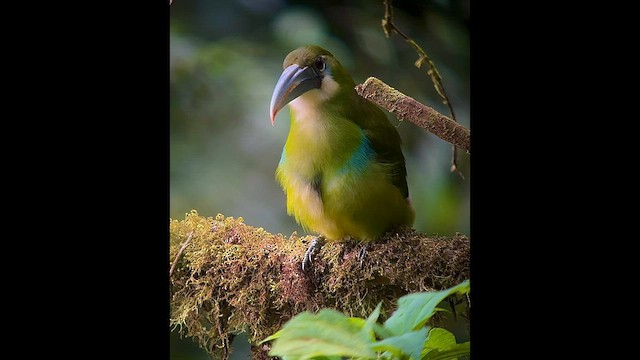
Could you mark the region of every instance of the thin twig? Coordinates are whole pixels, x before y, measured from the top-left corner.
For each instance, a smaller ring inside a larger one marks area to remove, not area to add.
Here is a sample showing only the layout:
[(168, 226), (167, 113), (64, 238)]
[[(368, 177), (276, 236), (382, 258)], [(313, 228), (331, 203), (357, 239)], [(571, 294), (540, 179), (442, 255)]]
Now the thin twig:
[(178, 252), (172, 264), (170, 269), (169, 276), (171, 278), (177, 263), (180, 257), (192, 238), (193, 234), (192, 230), (188, 235), (188, 236), (187, 240), (183, 243)]
[[(382, 23), (383, 30), (387, 38), (389, 38), (392, 31), (401, 36), (418, 54), (419, 58), (415, 63), (416, 68), (421, 68), (426, 61), (429, 66), (427, 73), (433, 82), (435, 90), (442, 99), (443, 103), (447, 105), (453, 121), (457, 122), (454, 111), (445, 89), (442, 83), (442, 79), (433, 62), (422, 48), (413, 40), (396, 27), (393, 21), (393, 9), (392, 4), (393, 0), (383, 0), (385, 7), (385, 14)], [(463, 174), (458, 170), (457, 163), (457, 149), (454, 144), (452, 148), (452, 161), (451, 172), (456, 172), (464, 179)]]

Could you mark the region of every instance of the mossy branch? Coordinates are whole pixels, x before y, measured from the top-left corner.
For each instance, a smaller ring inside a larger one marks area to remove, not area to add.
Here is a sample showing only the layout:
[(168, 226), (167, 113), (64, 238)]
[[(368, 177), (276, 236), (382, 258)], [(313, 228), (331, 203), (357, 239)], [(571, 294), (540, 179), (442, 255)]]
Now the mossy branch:
[[(408, 228), (387, 233), (379, 240), (370, 244), (362, 265), (357, 257), (362, 245), (355, 242), (327, 243), (319, 252), (309, 273), (302, 272), (300, 265), (311, 236), (299, 237), (295, 233), (288, 237), (244, 224), (242, 218), (226, 218), (220, 214), (215, 217), (203, 217), (193, 211), (183, 220), (170, 220), (170, 254), (172, 273), (170, 277), (171, 289), (171, 311), (170, 322), (173, 328), (179, 328), (182, 334), (194, 338), (216, 358), (226, 358), (234, 334), (245, 331), (253, 345), (275, 332), (290, 318), (305, 310), (316, 311), (325, 307), (333, 308), (352, 316), (367, 317), (381, 300), (387, 316), (395, 307), (395, 301), (402, 295), (412, 292), (444, 289), (469, 278), (470, 258), (468, 236), (459, 235), (452, 237), (428, 236)], [(253, 347), (254, 358), (267, 358), (263, 347)]]
[(369, 77), (364, 84), (356, 85), (355, 89), (358, 94), (393, 113), (401, 120), (407, 120), (452, 144), (465, 150), (470, 154), (470, 130), (430, 107), (423, 104), (391, 87), (375, 77)]

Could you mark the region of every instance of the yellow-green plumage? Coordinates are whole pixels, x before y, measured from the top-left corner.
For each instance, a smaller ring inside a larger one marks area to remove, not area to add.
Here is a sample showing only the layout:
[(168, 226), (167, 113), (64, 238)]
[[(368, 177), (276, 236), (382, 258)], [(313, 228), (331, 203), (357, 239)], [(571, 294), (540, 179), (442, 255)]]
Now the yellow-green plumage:
[[(400, 147), (400, 138), (395, 128), (391, 125), (383, 112), (373, 104), (357, 95), (354, 89), (355, 84), (344, 68), (329, 52), (316, 46), (307, 46), (294, 51), (285, 58), (284, 69), (291, 67), (299, 72), (306, 67), (315, 67), (314, 71), (321, 77), (315, 87), (297, 96), (290, 102), (291, 114), (290, 130), (276, 175), (287, 196), (287, 210), (306, 230), (316, 232), (331, 240), (339, 240), (350, 237), (362, 240), (373, 240), (394, 226), (413, 224), (414, 212), (409, 202), (404, 159)], [(272, 120), (281, 104), (275, 108), (272, 100)]]

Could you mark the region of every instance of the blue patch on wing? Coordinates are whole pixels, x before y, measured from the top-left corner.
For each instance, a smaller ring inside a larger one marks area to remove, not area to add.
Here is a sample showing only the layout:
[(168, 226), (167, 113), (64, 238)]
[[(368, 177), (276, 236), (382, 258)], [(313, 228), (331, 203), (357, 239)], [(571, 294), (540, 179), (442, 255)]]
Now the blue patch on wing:
[(360, 146), (352, 153), (350, 158), (343, 165), (340, 170), (340, 174), (349, 173), (356, 175), (360, 175), (364, 173), (371, 161), (374, 157), (375, 153), (371, 146), (369, 141), (363, 132), (362, 136)]
[(284, 164), (286, 156), (285, 155), (285, 150), (284, 146), (282, 152), (281, 157), (279, 162), (279, 166), (283, 164)]

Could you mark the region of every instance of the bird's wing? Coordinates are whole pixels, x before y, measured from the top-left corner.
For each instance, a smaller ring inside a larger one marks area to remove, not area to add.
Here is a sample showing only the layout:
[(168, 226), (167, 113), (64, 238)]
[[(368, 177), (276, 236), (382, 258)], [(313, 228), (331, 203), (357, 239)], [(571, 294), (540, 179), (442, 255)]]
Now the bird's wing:
[(375, 152), (377, 161), (384, 164), (388, 164), (391, 168), (390, 174), (392, 184), (396, 186), (401, 192), (404, 198), (408, 198), (409, 194), (406, 179), (406, 175), (405, 160), (401, 150), (401, 139), (395, 127), (389, 121), (384, 113), (374, 104), (358, 96), (356, 97), (360, 99), (358, 109), (353, 109), (360, 113), (352, 117), (357, 124), (362, 128), (365, 135), (368, 139), (372, 148)]

